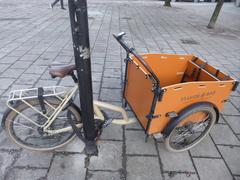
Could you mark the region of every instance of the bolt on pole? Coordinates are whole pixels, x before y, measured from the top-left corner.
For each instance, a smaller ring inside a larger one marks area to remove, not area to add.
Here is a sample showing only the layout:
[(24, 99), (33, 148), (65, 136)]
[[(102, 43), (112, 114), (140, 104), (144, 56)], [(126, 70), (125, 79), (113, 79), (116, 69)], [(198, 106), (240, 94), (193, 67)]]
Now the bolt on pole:
[(98, 151), (95, 140), (96, 136), (96, 131), (94, 118), (93, 101), (92, 87), (91, 64), (90, 51), (89, 34), (88, 23), (87, 0), (68, 0), (69, 7), (69, 11), (71, 27), (73, 44), (75, 61), (77, 71), (79, 88), (80, 104), (81, 110), (82, 112), (81, 117), (83, 124), (84, 135), (86, 140), (85, 145), (86, 145), (85, 150), (86, 154), (91, 155), (97, 155)]

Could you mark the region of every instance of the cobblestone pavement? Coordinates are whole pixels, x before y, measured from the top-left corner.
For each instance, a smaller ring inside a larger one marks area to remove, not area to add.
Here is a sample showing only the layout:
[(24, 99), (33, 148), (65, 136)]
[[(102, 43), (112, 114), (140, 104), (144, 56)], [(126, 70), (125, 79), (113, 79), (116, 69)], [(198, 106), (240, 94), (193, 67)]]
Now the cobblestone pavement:
[[(112, 125), (104, 131), (99, 146), (99, 156), (86, 159), (82, 152), (83, 144), (77, 139), (68, 145), (53, 152), (43, 153), (27, 151), (16, 146), (7, 139), (4, 131), (0, 129), (0, 179), (28, 180), (39, 179), (58, 179), (111, 180), (115, 179), (142, 180), (181, 179), (193, 180), (197, 179), (206, 180), (221, 180), (240, 179), (240, 88), (232, 94), (229, 102), (227, 102), (220, 118), (220, 122), (213, 128), (210, 134), (201, 144), (187, 152), (175, 154), (166, 151), (162, 142), (158, 142), (151, 139), (145, 144), (144, 139), (144, 134), (139, 125), (119, 126)], [(148, 0), (136, 1), (105, 1), (89, 0), (89, 15), (90, 35), (92, 50), (92, 61), (94, 98), (113, 103), (121, 106), (121, 87), (124, 68), (123, 58), (125, 54), (111, 35), (124, 30), (127, 34), (127, 40), (140, 52), (185, 53), (192, 53), (199, 56), (228, 73), (239, 80), (240, 74), (240, 10), (230, 4), (225, 4), (219, 22), (214, 30), (205, 29), (209, 19), (209, 15), (214, 8), (214, 4), (195, 4), (179, 3), (173, 4), (173, 8), (166, 8), (162, 6), (162, 2)], [(60, 10), (58, 5), (52, 12), (48, 5), (49, 1), (30, 0), (12, 0), (6, 1), (0, 0), (0, 117), (6, 108), (4, 103), (10, 90), (15, 89), (51, 85), (59, 85), (72, 86), (71, 78), (59, 79), (51, 79), (48, 74), (48, 65), (53, 64), (67, 64), (73, 61), (73, 55), (71, 37), (69, 26), (68, 12)], [(194, 39), (198, 44), (183, 44), (181, 39)], [(108, 111), (109, 116), (115, 117), (120, 115)]]

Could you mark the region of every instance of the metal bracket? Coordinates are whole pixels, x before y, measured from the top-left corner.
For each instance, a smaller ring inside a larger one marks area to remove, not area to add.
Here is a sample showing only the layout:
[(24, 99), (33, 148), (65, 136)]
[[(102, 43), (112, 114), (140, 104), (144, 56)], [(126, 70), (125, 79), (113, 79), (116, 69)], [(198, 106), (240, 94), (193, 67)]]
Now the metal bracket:
[(239, 81), (235, 81), (234, 84), (233, 89), (232, 87), (232, 91), (236, 91), (237, 88), (239, 84)]
[(179, 115), (175, 112), (174, 111), (166, 113), (166, 116), (170, 118), (174, 118), (178, 116)]
[(39, 103), (41, 107), (41, 109), (44, 115), (45, 113), (46, 115), (46, 109), (44, 103), (43, 97), (44, 93), (44, 89), (41, 87), (39, 87), (38, 90), (38, 97)]
[(146, 118), (149, 119), (153, 119), (161, 117), (161, 115), (159, 114), (155, 115), (151, 114), (146, 115)]

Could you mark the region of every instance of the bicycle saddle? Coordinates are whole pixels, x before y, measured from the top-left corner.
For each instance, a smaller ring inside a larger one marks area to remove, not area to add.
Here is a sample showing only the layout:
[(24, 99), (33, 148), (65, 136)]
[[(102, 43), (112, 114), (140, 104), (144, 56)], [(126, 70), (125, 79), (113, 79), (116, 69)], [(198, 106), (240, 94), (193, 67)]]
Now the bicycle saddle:
[(61, 77), (59, 78), (64, 78), (66, 76), (71, 74), (76, 68), (75, 64), (69, 64), (71, 65), (58, 66), (50, 67), (49, 70), (49, 74), (50, 74), (52, 78)]

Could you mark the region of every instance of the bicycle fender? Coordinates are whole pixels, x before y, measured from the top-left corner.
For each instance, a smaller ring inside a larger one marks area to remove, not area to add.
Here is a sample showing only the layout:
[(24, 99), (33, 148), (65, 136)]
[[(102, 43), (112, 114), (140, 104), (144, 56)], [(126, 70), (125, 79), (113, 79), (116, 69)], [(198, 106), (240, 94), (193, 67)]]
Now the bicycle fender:
[(209, 107), (214, 108), (215, 112), (216, 110), (217, 117), (217, 121), (215, 122), (218, 122), (219, 114), (219, 113), (215, 106), (212, 104), (208, 102), (200, 102), (198, 103), (193, 104), (189, 106), (188, 106), (181, 111), (179, 112), (178, 116), (171, 119), (170, 120), (165, 128), (162, 133), (165, 137), (168, 137), (172, 131), (182, 120), (186, 118), (189, 114), (188, 114), (192, 109), (204, 106), (204, 107), (208, 106)]
[[(1, 125), (2, 128), (5, 129), (5, 122), (7, 117), (10, 113), (12, 110), (13, 109), (7, 108), (3, 114)], [(13, 108), (15, 108), (18, 104), (18, 102), (16, 102), (13, 104)]]

